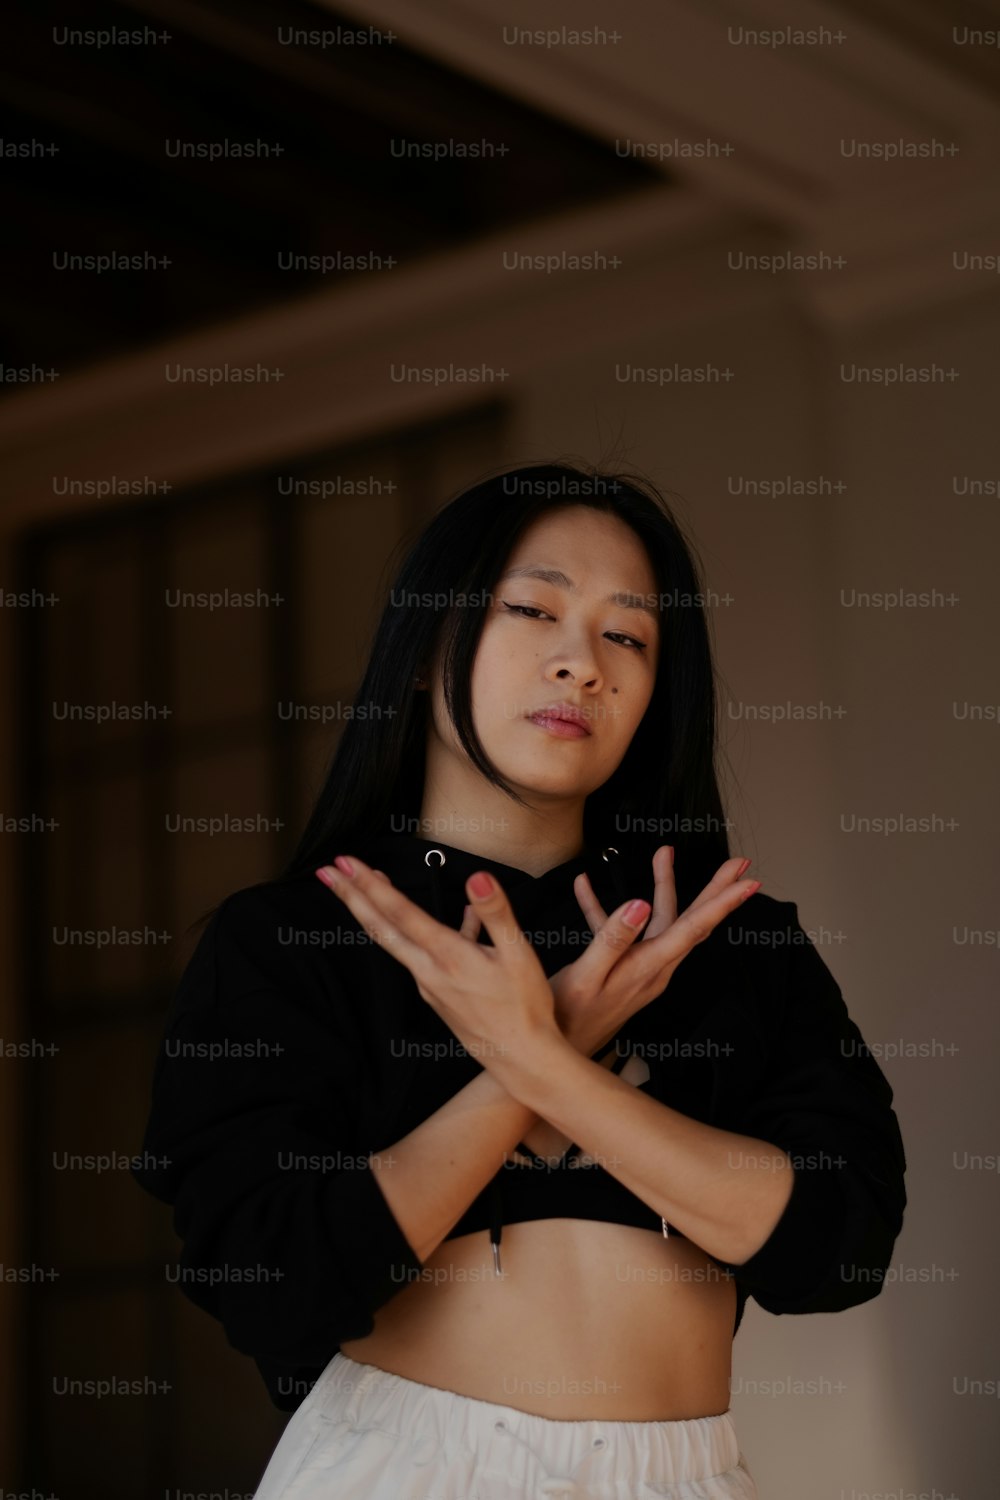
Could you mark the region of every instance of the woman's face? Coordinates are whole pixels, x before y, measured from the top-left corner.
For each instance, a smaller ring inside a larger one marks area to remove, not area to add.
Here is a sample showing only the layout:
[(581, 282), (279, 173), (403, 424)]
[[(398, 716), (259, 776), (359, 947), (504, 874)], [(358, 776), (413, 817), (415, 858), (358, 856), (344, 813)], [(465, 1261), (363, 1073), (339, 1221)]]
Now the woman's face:
[[(660, 646), (656, 579), (645, 551), (636, 534), (620, 519), (577, 505), (547, 513), (528, 528), (514, 548), (494, 588), (473, 668), (471, 689), (473, 720), (485, 751), (498, 770), (522, 795), (582, 799), (605, 783), (620, 764), (652, 698)], [(533, 720), (532, 715), (554, 704), (568, 704), (580, 710), (589, 733), (567, 737)], [(556, 570), (570, 581), (566, 583), (512, 574), (519, 568)], [(613, 593), (631, 596), (647, 610), (608, 600)], [(434, 692), (436, 725), (443, 705), (438, 682)], [(449, 743), (458, 746), (450, 725)]]

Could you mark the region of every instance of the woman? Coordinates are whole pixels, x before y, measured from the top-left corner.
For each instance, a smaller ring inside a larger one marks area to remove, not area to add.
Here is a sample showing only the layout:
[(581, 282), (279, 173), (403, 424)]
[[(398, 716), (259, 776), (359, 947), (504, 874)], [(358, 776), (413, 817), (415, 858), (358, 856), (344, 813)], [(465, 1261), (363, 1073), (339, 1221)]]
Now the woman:
[(748, 1295), (773, 1313), (837, 1311), (876, 1296), (903, 1220), (905, 1159), (890, 1089), (791, 904), (762, 895), (729, 850), (715, 770), (715, 679), (693, 554), (663, 500), (641, 481), (558, 465), (520, 468), (479, 483), (441, 510), (408, 552), (376, 632), (370, 659), (316, 808), (282, 877), (234, 893), (214, 912), (178, 987), (157, 1069), (152, 1107), (139, 1181), (175, 1208), (183, 1290), (221, 1321), (233, 1346), (255, 1357), (275, 1405), (294, 1412), (257, 1489), (257, 1500), (483, 1500), (542, 1495), (753, 1500), (757, 1493), (728, 1408), (732, 1342)]

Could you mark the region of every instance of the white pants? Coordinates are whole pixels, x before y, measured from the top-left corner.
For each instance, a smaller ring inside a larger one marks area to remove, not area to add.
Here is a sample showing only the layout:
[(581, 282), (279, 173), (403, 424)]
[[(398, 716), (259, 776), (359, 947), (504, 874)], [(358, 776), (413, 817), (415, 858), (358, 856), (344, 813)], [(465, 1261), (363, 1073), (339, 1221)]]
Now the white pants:
[(419, 1383), (350, 1359), (338, 1351), (287, 1425), (255, 1493), (255, 1500), (540, 1500), (544, 1497), (594, 1500), (758, 1500), (757, 1487), (740, 1452), (731, 1412), (691, 1419), (647, 1421), (555, 1420)]

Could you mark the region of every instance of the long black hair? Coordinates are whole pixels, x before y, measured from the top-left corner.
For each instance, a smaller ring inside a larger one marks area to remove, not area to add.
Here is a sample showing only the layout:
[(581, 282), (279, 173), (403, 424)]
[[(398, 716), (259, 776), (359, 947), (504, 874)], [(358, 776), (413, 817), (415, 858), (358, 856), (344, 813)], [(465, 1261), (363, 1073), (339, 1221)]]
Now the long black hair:
[[(663, 496), (646, 476), (567, 463), (531, 463), (485, 477), (443, 506), (408, 548), (379, 619), (366, 667), (316, 801), (293, 853), (274, 879), (293, 879), (381, 832), (420, 831), (430, 693), (417, 687), (416, 676), (426, 676), (440, 644), (443, 695), (460, 743), (486, 779), (523, 805), (523, 799), (489, 760), (472, 721), (472, 668), (494, 586), (523, 531), (543, 515), (570, 505), (586, 505), (625, 522), (641, 540), (655, 576), (660, 607), (660, 651), (652, 699), (617, 769), (583, 804), (583, 842), (598, 849), (630, 839), (673, 844), (678, 910), (684, 910), (731, 854), (717, 772), (717, 684), (698, 552)], [(204, 926), (220, 903), (197, 917), (188, 928)]]
[(716, 770), (716, 683), (704, 595), (695, 551), (661, 494), (643, 477), (558, 462), (506, 469), (467, 488), (440, 509), (410, 546), (398, 570), (374, 635), (368, 663), (315, 805), (292, 856), (278, 878), (297, 876), (381, 833), (420, 830), (430, 693), (415, 686), (440, 652), (444, 699), (461, 745), (487, 781), (525, 805), (487, 757), (474, 728), (470, 677), (493, 588), (522, 532), (538, 518), (558, 508), (583, 505), (621, 519), (641, 540), (656, 578), (660, 611), (661, 645), (652, 699), (619, 767), (585, 802), (583, 835), (586, 845), (599, 848), (636, 834), (654, 833), (657, 842), (674, 844), (678, 894), (696, 895), (730, 853)]

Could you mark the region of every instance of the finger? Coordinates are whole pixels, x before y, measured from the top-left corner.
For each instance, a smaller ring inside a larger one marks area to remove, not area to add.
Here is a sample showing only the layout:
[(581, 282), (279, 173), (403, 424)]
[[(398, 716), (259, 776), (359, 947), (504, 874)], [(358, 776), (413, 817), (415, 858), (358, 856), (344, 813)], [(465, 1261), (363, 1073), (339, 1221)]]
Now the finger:
[[(469, 940), (476, 941), (481, 925), (481, 921), (471, 906), (466, 905), (461, 926), (458, 930), (459, 936)], [(387, 875), (382, 870), (372, 870), (372, 875), (391, 884)]]
[(595, 936), (608, 919), (606, 913), (595, 895), (588, 875), (583, 871), (573, 882), (574, 893), (589, 925), (592, 932)]
[(682, 945), (675, 961), (682, 957), (694, 946), (705, 939), (725, 917), (758, 889), (762, 882), (755, 880), (743, 880), (730, 884), (713, 896), (704, 896), (687, 908), (677, 919), (669, 930), (660, 940), (673, 950), (678, 942)]
[[(576, 963), (580, 981), (585, 988), (598, 992), (603, 986), (609, 973), (636, 941), (650, 915), (649, 903), (643, 902), (645, 911), (639, 915), (638, 925), (633, 925), (636, 919), (630, 908), (633, 904), (631, 900), (624, 903), (612, 913), (596, 931), (593, 939)], [(633, 922), (625, 921), (626, 913), (633, 917)]]
[[(495, 877), (484, 871), (473, 873), (466, 882), (466, 891), (475, 911), (489, 935), (495, 949), (515, 963), (522, 964), (528, 961), (538, 962), (537, 956), (521, 929), (506, 894)], [(489, 884), (489, 893), (479, 894), (472, 884), (481, 875)]]
[(677, 909), (677, 900), (673, 864), (673, 846), (660, 846), (653, 855), (654, 893), (652, 914), (643, 934), (643, 941), (649, 941), (666, 931), (676, 919)]
[(712, 879), (685, 910), (692, 910), (700, 906), (702, 902), (730, 888), (749, 866), (751, 861), (735, 855), (723, 864)]
[(369, 935), (408, 968), (420, 982), (426, 984), (435, 956), (443, 951), (443, 945), (456, 939), (456, 935), (425, 913), (394, 887), (387, 876), (380, 878), (355, 855), (349, 857), (356, 873), (350, 878), (333, 866), (322, 867), (330, 888), (345, 904)]
[(480, 917), (471, 905), (466, 905), (461, 926), (459, 930), (459, 935), (464, 938), (476, 942), (482, 924)]
[[(734, 881), (734, 875), (746, 864), (741, 859), (734, 859), (726, 863), (696, 900), (664, 930), (652, 934), (652, 918), (646, 929), (641, 947), (642, 961), (637, 974), (642, 984), (651, 983), (661, 990), (668, 982), (677, 966), (692, 948), (705, 939), (726, 916), (759, 888), (760, 882), (752, 880)], [(677, 901), (671, 870), (669, 881), (671, 903)], [(658, 859), (661, 863), (669, 857), (658, 850), (654, 858), (654, 870)]]

